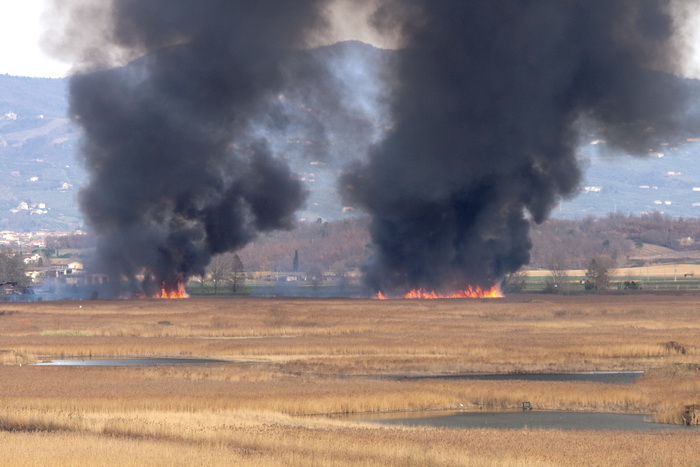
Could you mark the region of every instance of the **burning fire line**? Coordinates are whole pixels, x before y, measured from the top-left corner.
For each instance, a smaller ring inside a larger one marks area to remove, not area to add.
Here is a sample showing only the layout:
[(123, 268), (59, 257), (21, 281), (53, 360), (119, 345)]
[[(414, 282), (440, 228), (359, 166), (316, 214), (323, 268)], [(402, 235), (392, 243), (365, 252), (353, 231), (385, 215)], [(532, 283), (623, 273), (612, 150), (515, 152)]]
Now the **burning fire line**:
[(181, 276), (174, 283), (170, 284), (166, 281), (162, 281), (161, 286), (160, 294), (155, 298), (168, 299), (181, 299), (190, 297), (185, 290), (184, 282)]
[[(498, 285), (495, 285), (487, 290), (477, 286), (474, 287), (470, 286), (463, 290), (447, 294), (441, 294), (434, 291), (428, 291), (421, 289), (414, 289), (405, 294), (402, 298), (409, 299), (447, 299), (470, 298), (500, 298), (504, 296)], [(381, 291), (376, 293), (376, 299), (385, 300), (391, 298), (386, 296)]]

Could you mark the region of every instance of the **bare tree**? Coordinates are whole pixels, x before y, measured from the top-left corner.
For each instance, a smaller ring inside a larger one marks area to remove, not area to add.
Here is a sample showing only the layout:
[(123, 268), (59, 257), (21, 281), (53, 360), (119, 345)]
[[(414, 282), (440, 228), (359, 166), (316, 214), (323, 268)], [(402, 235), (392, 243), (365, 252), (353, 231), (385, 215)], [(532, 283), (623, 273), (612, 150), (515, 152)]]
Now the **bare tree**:
[(28, 279), (25, 273), (25, 265), (20, 256), (10, 251), (2, 251), (0, 254), (0, 282), (9, 282), (26, 283)]
[(611, 278), (615, 273), (614, 263), (610, 257), (604, 256), (598, 256), (600, 257), (593, 258), (589, 264), (585, 274), (586, 278), (585, 285), (586, 290), (594, 291), (598, 293), (602, 293), (608, 290), (610, 286)]
[(207, 275), (205, 271), (204, 273), (195, 275), (192, 280), (198, 283), (199, 283), (201, 293), (204, 293), (205, 285), (207, 277)]
[(322, 272), (320, 268), (316, 266), (313, 266), (308, 269), (306, 273), (307, 279), (311, 284), (313, 289), (316, 290), (320, 286), (323, 276)]
[(214, 286), (214, 295), (218, 294), (219, 285), (223, 285), (231, 279), (232, 271), (232, 263), (229, 257), (222, 255), (218, 255), (213, 258), (208, 267), (209, 277)]
[(545, 292), (550, 293), (563, 294), (569, 292), (569, 284), (567, 270), (565, 263), (561, 256), (557, 255), (550, 261), (549, 268), (549, 275), (545, 281)]
[(243, 263), (238, 254), (234, 254), (231, 263), (232, 275), (231, 273), (232, 291), (237, 293), (243, 286), (245, 282), (245, 268)]
[(527, 274), (522, 270), (518, 270), (518, 271), (505, 275), (503, 279), (501, 284), (501, 288), (504, 293), (518, 293), (522, 292), (525, 288), (526, 284), (526, 280)]

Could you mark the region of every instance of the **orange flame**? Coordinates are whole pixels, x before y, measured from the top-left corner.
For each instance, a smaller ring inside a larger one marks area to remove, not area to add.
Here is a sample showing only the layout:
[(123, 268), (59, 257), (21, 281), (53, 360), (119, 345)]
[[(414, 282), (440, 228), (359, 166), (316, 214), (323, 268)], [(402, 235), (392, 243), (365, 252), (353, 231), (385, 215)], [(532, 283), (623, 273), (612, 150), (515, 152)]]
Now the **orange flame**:
[(174, 283), (168, 283), (166, 280), (162, 281), (160, 295), (155, 298), (170, 299), (178, 299), (187, 298), (190, 296), (186, 293), (184, 283), (182, 277), (178, 277), (177, 281)]
[[(410, 299), (445, 299), (468, 298), (500, 298), (504, 296), (498, 285), (495, 285), (488, 289), (483, 289), (478, 286), (468, 286), (466, 289), (452, 293), (446, 294), (441, 294), (434, 291), (427, 291), (423, 289), (414, 289), (408, 292), (403, 298)], [(389, 299), (381, 292), (377, 292), (376, 298), (382, 300)]]

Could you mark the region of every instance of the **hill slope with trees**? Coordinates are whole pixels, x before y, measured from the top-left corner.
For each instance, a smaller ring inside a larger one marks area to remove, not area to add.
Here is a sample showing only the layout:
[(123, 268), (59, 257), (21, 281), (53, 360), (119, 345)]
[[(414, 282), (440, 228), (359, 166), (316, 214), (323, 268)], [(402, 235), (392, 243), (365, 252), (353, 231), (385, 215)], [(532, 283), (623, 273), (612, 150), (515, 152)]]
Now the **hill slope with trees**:
[[(591, 217), (581, 220), (551, 219), (541, 225), (532, 225), (531, 236), (533, 245), (529, 269), (550, 269), (555, 263), (562, 269), (586, 269), (594, 257), (610, 257), (617, 267), (684, 260), (700, 263), (700, 220), (677, 218), (655, 214), (640, 216), (627, 216), (618, 214), (600, 218)], [(292, 231), (276, 232), (262, 236), (237, 253), (248, 271), (294, 271), (295, 253), (298, 258), (298, 272), (320, 271), (341, 273), (357, 269), (370, 258), (372, 251), (366, 218), (356, 218), (342, 221), (303, 223)]]
[[(0, 74), (0, 229), (24, 231), (71, 231), (84, 226), (77, 204), (77, 194), (87, 177), (79, 158), (80, 133), (67, 116), (67, 80), (17, 77)], [(580, 219), (590, 215), (599, 216), (612, 212), (638, 215), (656, 212), (673, 216), (694, 217), (700, 212), (700, 136), (662, 143), (662, 150), (641, 158), (627, 155), (613, 155), (593, 131), (582, 135), (579, 159), (585, 170), (578, 195), (572, 199), (563, 201), (552, 214), (555, 218)], [(380, 111), (371, 122), (364, 114), (352, 114), (352, 106), (342, 110), (319, 102), (306, 102), (306, 93), (289, 96), (289, 109), (301, 109), (292, 115), (294, 124), (285, 132), (271, 134), (272, 142), (282, 153), (309, 190), (310, 196), (306, 206), (299, 214), (299, 218), (313, 221), (319, 217), (326, 221), (346, 219), (359, 214), (343, 208), (336, 190), (336, 178), (345, 165), (362, 157), (369, 141), (376, 141), (385, 125)], [(354, 71), (359, 62), (370, 68), (379, 66), (391, 53), (359, 42), (350, 41), (300, 53), (300, 61), (315, 58), (325, 60), (340, 70), (337, 85), (347, 92), (368, 85), (362, 74)], [(320, 121), (330, 129), (320, 141), (301, 139), (295, 132), (299, 127)], [(360, 100), (364, 106), (361, 96), (350, 94), (349, 99)], [(696, 80), (688, 80), (688, 86), (698, 87)]]

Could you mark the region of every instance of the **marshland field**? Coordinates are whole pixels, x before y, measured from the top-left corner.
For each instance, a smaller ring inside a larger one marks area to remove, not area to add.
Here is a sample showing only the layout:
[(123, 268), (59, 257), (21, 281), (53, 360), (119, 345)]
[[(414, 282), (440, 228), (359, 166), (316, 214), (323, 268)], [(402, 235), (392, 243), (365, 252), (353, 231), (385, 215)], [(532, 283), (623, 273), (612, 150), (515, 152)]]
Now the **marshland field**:
[[(700, 404), (700, 295), (525, 295), (488, 300), (391, 300), (210, 297), (173, 300), (72, 301), (0, 304), (0, 465), (378, 465), (434, 465), (700, 465), (700, 430), (665, 431), (620, 431), (536, 429), (459, 429), (389, 426), (347, 420), (335, 415), (390, 412), (516, 409), (527, 400), (535, 411), (549, 410), (647, 414), (654, 421), (672, 426), (685, 422), (689, 405)], [(417, 376), (481, 373), (546, 372), (586, 372), (590, 371), (645, 371), (644, 375), (630, 384), (608, 384), (580, 381), (508, 381), (410, 378)], [(224, 360), (228, 363), (139, 366), (39, 366), (34, 363), (52, 359), (135, 358), (140, 357), (170, 357)]]

